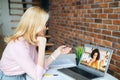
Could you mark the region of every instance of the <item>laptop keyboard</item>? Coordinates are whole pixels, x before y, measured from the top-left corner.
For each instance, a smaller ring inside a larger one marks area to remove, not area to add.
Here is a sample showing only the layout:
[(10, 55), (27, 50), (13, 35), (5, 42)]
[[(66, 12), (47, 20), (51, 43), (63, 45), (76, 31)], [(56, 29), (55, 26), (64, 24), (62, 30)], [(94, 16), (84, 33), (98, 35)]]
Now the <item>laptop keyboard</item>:
[(70, 70), (72, 70), (72, 71), (77, 73), (83, 76), (89, 78), (87, 79), (92, 79), (97, 77), (99, 77), (86, 71), (78, 68), (76, 67), (67, 68)]
[(65, 68), (57, 70), (64, 73), (65, 73), (65, 74), (70, 76), (71, 77), (75, 78), (77, 80), (90, 80), (94, 78), (97, 78), (98, 76), (92, 74), (87, 72), (88, 71), (85, 71), (76, 67), (71, 67), (69, 68)]

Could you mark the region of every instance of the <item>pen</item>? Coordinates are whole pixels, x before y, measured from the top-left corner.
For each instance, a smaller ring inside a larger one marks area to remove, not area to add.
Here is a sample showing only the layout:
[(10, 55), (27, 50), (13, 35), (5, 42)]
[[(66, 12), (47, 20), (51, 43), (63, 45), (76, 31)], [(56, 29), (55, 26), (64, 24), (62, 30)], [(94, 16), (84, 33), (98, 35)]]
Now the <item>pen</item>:
[(45, 77), (54, 76), (58, 76), (58, 74), (44, 74), (43, 76)]

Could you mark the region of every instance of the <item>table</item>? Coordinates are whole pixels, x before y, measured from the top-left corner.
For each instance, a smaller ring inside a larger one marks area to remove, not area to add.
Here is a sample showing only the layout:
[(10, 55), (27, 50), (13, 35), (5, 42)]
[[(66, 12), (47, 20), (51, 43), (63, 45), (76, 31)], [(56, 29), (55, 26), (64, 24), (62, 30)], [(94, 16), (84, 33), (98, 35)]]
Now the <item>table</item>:
[[(58, 76), (44, 77), (43, 76), (43, 80), (75, 80), (75, 79), (62, 73), (57, 70), (57, 69), (69, 67), (76, 66), (75, 59), (75, 54), (65, 54), (67, 55), (62, 55), (58, 57), (56, 61), (53, 62), (53, 64), (50, 65), (50, 69), (45, 73), (48, 74), (58, 74)], [(108, 73), (106, 73), (105, 76), (100, 78), (94, 79), (92, 80), (119, 80), (117, 79)], [(60, 63), (54, 64), (54, 63), (55, 62), (60, 62), (61, 63), (59, 64)], [(69, 63), (64, 63), (63, 61), (66, 61)], [(59, 61), (61, 61), (63, 62), (61, 62)]]

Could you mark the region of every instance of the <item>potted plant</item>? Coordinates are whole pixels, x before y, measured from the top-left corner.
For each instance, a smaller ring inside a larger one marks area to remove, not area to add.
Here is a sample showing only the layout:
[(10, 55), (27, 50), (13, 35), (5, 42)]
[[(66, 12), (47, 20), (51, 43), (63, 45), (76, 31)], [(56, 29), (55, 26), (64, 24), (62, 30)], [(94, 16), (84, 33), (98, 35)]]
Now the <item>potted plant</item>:
[(75, 47), (75, 51), (76, 59), (76, 65), (78, 65), (78, 64), (83, 52), (84, 52), (84, 48), (80, 46), (76, 46), (78, 47)]

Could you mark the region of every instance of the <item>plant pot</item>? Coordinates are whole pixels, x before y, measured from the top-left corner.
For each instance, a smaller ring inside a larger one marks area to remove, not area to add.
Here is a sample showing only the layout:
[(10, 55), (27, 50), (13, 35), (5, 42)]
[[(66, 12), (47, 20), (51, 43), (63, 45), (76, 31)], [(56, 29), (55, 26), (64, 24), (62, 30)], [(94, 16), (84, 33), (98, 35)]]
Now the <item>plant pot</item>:
[(79, 59), (75, 58), (76, 62), (76, 65), (80, 64), (79, 63)]

